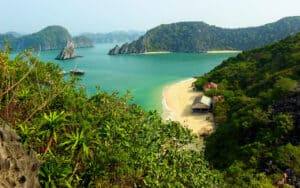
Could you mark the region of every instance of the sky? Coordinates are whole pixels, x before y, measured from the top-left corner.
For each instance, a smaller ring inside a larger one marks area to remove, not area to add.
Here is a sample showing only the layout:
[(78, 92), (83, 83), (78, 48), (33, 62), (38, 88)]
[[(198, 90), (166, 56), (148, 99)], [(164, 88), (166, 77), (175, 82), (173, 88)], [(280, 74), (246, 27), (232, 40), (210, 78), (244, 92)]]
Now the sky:
[(257, 26), (276, 21), (287, 16), (300, 16), (300, 0), (0, 0), (0, 33), (4, 33), (10, 31), (14, 31), (25, 34), (39, 31), (43, 28), (50, 25), (60, 25), (66, 27), (70, 33), (74, 35), (86, 32), (108, 32), (118, 30), (132, 30), (145, 31), (161, 24), (165, 24), (183, 21), (203, 21), (211, 25), (230, 28)]

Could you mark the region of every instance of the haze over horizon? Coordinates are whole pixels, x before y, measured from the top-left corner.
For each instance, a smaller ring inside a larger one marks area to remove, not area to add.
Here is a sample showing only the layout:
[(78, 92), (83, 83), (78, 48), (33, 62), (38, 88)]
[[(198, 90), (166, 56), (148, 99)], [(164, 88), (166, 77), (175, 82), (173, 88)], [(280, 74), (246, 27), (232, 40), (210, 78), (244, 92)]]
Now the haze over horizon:
[(145, 31), (161, 24), (165, 24), (184, 21), (203, 21), (209, 24), (221, 27), (233, 28), (242, 27), (257, 26), (276, 21), (284, 17), (300, 15), (300, 0), (247, 0), (243, 1), (233, 0), (212, 0), (208, 1), (198, 0), (181, 0), (174, 2), (174, 0), (166, 0), (162, 1), (156, 0), (149, 1), (139, 0), (88, 0), (84, 1), (78, 0), (45, 0), (47, 1), (31, 0), (22, 1), (16, 0), (1, 0), (0, 5), (1, 9), (0, 14), (0, 33), (4, 33), (9, 31), (13, 31), (25, 34), (36, 32), (49, 25), (60, 25), (65, 27), (74, 35), (86, 32), (107, 32), (119, 30), (132, 30)]

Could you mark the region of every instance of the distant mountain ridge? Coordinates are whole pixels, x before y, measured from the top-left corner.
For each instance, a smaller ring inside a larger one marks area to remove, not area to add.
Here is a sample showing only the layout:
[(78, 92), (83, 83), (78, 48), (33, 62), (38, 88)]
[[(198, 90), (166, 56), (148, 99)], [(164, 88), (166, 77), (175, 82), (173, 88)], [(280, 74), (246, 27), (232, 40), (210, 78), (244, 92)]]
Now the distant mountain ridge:
[(3, 40), (8, 40), (10, 45), (12, 46), (14, 50), (22, 50), (26, 49), (33, 48), (36, 50), (60, 50), (64, 48), (68, 42), (72, 41), (75, 43), (75, 47), (79, 48), (86, 47), (91, 47), (93, 46), (93, 42), (89, 38), (82, 36), (80, 36), (72, 38), (72, 37), (68, 31), (68, 30), (61, 26), (49, 26), (35, 33), (30, 34), (21, 36), (20, 37), (16, 37), (12, 34), (4, 34), (0, 35), (0, 46), (1, 48), (4, 44)]
[(114, 32), (104, 33), (87, 33), (81, 34), (93, 40), (93, 42), (98, 43), (119, 43), (130, 42), (136, 40), (146, 32), (138, 31), (112, 31)]
[(89, 47), (93, 47), (93, 45), (94, 45), (92, 40), (89, 38), (85, 36), (80, 35), (82, 36), (77, 36), (73, 37), (73, 41), (75, 46), (75, 48), (82, 48)]
[(12, 31), (4, 33), (7, 35), (11, 35), (17, 38), (22, 36), (23, 34)]
[(201, 22), (183, 22), (161, 25), (150, 30), (136, 41), (130, 43), (126, 43), (121, 46), (117, 46), (109, 51), (109, 55), (123, 54), (140, 53), (160, 51), (181, 52), (195, 53), (204, 52), (211, 50), (247, 50), (280, 40), (289, 35), (293, 35), (300, 31), (300, 16), (296, 16), (294, 17), (287, 17), (279, 20), (279, 21), (256, 27), (230, 29), (218, 27)]

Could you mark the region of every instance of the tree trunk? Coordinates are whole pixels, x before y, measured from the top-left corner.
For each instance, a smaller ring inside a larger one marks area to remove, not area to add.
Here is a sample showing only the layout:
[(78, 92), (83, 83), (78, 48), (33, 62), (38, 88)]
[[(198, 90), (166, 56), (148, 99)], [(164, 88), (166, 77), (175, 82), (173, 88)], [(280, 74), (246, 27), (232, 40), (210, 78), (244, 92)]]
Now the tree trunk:
[(54, 136), (53, 138), (53, 134), (51, 134), (50, 138), (49, 138), (45, 149), (43, 153), (44, 154), (46, 154), (49, 150), (50, 149)]

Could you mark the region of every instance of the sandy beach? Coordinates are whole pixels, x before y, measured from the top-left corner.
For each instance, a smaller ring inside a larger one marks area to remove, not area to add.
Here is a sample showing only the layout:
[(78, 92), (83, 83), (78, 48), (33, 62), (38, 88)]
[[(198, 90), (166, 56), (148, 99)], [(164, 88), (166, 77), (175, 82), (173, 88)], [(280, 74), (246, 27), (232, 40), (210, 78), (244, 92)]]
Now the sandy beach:
[[(200, 95), (203, 93), (192, 90), (192, 84), (196, 79), (192, 78), (187, 80), (182, 81), (166, 86), (163, 91), (163, 119), (166, 121), (171, 120), (180, 122), (183, 126), (187, 127), (191, 130), (198, 135), (202, 135), (211, 133), (214, 128), (213, 120), (212, 122), (213, 117), (211, 113), (193, 113), (191, 107), (195, 97)], [(209, 117), (209, 120), (206, 118)]]
[(240, 53), (243, 51), (235, 50), (211, 50), (213, 51), (208, 51), (205, 53), (210, 53), (214, 54), (219, 53)]
[(168, 51), (158, 51), (154, 52), (149, 52), (141, 53), (146, 55), (157, 54), (167, 54), (171, 52)]

